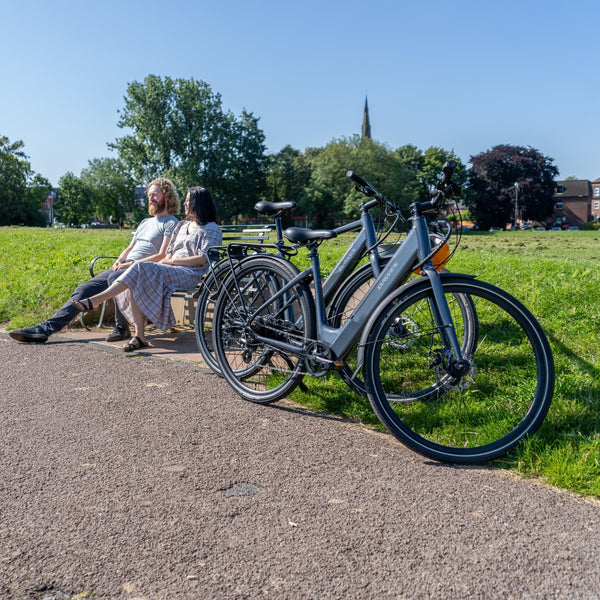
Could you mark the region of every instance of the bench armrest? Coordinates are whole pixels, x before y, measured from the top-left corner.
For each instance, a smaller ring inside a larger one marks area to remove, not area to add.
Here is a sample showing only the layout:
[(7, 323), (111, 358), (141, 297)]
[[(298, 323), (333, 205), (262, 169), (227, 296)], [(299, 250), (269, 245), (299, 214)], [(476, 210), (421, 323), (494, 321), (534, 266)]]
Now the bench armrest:
[(89, 271), (92, 278), (96, 275), (95, 270), (95, 266), (97, 261), (103, 259), (112, 259), (113, 261), (117, 259), (119, 257), (111, 256), (95, 256), (90, 263), (89, 267)]

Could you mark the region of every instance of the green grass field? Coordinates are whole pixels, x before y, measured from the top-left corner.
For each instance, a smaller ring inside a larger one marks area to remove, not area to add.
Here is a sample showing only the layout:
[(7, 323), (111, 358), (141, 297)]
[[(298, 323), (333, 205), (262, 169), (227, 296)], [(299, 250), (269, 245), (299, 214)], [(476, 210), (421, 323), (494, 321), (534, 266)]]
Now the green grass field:
[[(600, 497), (600, 361), (598, 347), (600, 340), (599, 267), (600, 233), (583, 231), (567, 232), (527, 232), (470, 233), (464, 237), (448, 268), (454, 271), (475, 274), (481, 279), (502, 287), (523, 302), (539, 320), (548, 335), (556, 363), (556, 391), (550, 412), (540, 431), (507, 457), (494, 463), (494, 467), (508, 469), (523, 476), (535, 477), (553, 485), (586, 495)], [(3, 275), (0, 281), (0, 324), (5, 329), (35, 324), (61, 306), (77, 284), (88, 277), (88, 263), (96, 255), (116, 255), (128, 243), (130, 231), (57, 230), (20, 228), (0, 228), (0, 265)], [(334, 375), (323, 379), (304, 378), (309, 391), (295, 391), (290, 399), (312, 408), (377, 426), (378, 422), (366, 399), (354, 394)], [(321, 247), (325, 273), (343, 251), (347, 240), (339, 239)]]

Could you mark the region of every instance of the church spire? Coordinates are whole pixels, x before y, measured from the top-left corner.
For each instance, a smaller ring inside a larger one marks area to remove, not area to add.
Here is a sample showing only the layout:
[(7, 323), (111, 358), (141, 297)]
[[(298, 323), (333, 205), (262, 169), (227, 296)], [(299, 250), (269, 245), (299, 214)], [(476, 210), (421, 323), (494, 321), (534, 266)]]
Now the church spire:
[(368, 106), (367, 97), (365, 97), (365, 103), (363, 119), (361, 135), (361, 139), (366, 138), (371, 138), (371, 130), (369, 118)]

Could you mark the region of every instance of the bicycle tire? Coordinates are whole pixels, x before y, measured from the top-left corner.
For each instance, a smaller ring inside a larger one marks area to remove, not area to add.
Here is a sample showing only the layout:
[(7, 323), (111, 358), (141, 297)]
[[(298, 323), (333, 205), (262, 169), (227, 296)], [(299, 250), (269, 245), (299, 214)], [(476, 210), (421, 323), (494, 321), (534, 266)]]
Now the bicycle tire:
[(195, 314), (195, 336), (198, 349), (206, 365), (217, 375), (222, 376), (218, 362), (215, 357), (212, 336), (214, 309), (215, 303), (224, 280), (231, 270), (231, 265), (229, 259), (225, 259), (220, 261), (205, 275), (202, 287), (197, 299)]
[[(517, 300), (500, 288), (465, 276), (450, 275), (441, 277), (445, 295), (467, 294), (474, 302), (478, 319), (478, 339), (465, 376), (451, 383), (444, 383), (439, 358), (443, 351), (440, 334), (431, 314), (432, 290), (428, 280), (422, 279), (409, 284), (387, 303), (374, 320), (366, 337), (364, 373), (368, 397), (375, 413), (391, 434), (416, 452), (439, 461), (461, 464), (470, 464), (490, 461), (509, 452), (525, 437), (535, 432), (541, 425), (550, 407), (554, 386), (554, 364), (551, 350), (544, 331), (530, 312)], [(388, 334), (401, 318), (409, 318), (416, 326), (410, 348), (404, 352), (388, 343)], [(422, 388), (424, 380), (434, 392), (422, 395), (415, 401), (415, 388)]]
[[(366, 264), (352, 274), (340, 287), (328, 308), (328, 321), (335, 328), (341, 327), (348, 317), (355, 309), (375, 281), (371, 264)], [(478, 326), (477, 314), (473, 303), (469, 296), (456, 295), (450, 305), (455, 321), (460, 319), (463, 323), (461, 330), (461, 345), (463, 353), (471, 355), (477, 338)], [(364, 381), (360, 376), (360, 369), (357, 369), (357, 342), (345, 358), (343, 367), (338, 370), (339, 375), (352, 390), (361, 395), (366, 395), (367, 391)], [(387, 259), (382, 262), (382, 268), (387, 264)]]
[(241, 259), (237, 258), (232, 261), (227, 257), (218, 262), (205, 274), (202, 287), (197, 299), (195, 313), (195, 336), (198, 349), (206, 365), (218, 376), (222, 376), (218, 362), (215, 356), (212, 330), (215, 304), (225, 279), (230, 275), (232, 268), (237, 268), (245, 261), (254, 256), (246, 256)]
[[(260, 256), (248, 260), (226, 279), (215, 306), (213, 336), (215, 354), (222, 375), (236, 392), (246, 400), (258, 403), (267, 403), (277, 401), (293, 391), (303, 378), (305, 350), (308, 340), (313, 338), (315, 325), (314, 302), (308, 286), (302, 282), (296, 285), (282, 297), (276, 297), (277, 292), (298, 274), (297, 268), (283, 259), (273, 256)], [(292, 355), (277, 347), (277, 342), (285, 342), (294, 346), (295, 351)]]

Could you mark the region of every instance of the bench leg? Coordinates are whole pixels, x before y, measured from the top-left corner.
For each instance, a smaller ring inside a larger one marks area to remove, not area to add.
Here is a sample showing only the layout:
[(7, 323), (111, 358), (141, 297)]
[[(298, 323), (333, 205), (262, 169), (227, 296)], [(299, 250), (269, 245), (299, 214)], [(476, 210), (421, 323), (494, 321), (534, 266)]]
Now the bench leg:
[(106, 302), (105, 300), (102, 304), (101, 315), (100, 313), (99, 321), (97, 327), (97, 328), (101, 328), (103, 323), (104, 315), (105, 317), (106, 306)]

